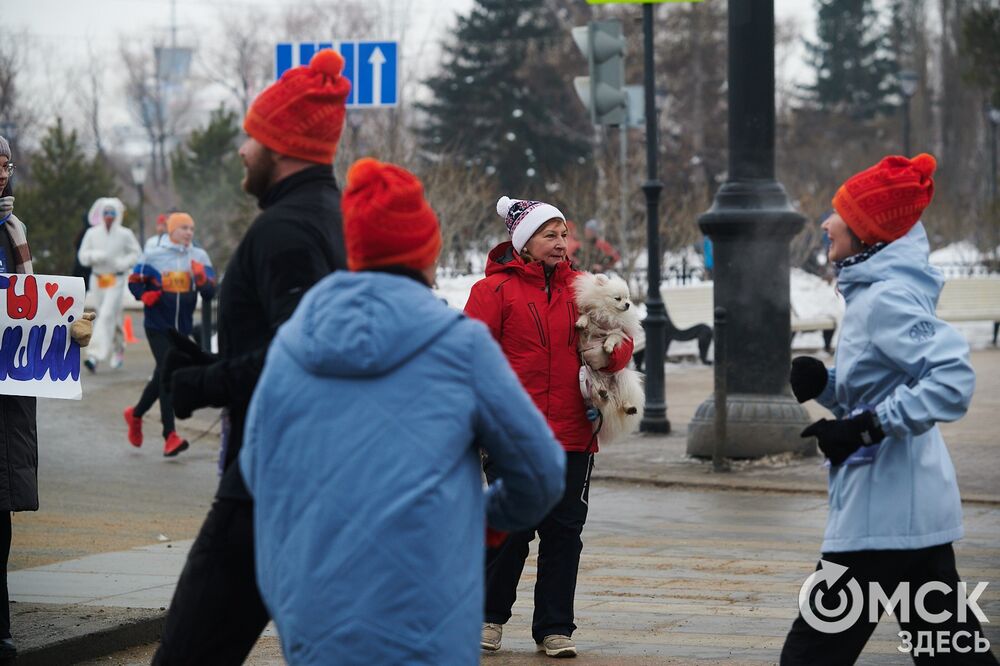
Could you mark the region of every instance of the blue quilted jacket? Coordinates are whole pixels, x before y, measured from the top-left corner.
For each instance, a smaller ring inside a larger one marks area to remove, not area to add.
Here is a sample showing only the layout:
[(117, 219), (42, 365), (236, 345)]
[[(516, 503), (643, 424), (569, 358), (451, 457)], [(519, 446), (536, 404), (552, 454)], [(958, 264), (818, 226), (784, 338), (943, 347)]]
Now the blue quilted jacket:
[[(412, 278), (383, 273), (338, 271), (312, 287), (274, 339), (251, 404), (239, 464), (254, 503), (256, 569), (260, 592), (280, 634), (285, 657), (290, 664), (479, 664), (483, 603), (484, 525), (514, 531), (535, 525), (563, 495), (565, 455), (545, 421), (521, 385), (486, 326), (450, 308)], [(500, 482), (483, 489), (479, 449), (484, 449), (500, 470)]]

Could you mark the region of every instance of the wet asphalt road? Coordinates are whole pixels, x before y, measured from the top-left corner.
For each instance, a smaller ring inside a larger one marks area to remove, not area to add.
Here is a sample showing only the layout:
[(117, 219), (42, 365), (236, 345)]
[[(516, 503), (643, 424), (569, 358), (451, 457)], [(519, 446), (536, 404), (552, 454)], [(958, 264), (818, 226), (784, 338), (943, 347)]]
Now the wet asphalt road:
[(39, 471), (40, 511), (15, 514), (10, 569), (15, 569), (156, 542), (161, 534), (171, 539), (193, 538), (207, 510), (217, 482), (218, 432), (217, 410), (204, 410), (188, 421), (178, 422), (180, 433), (193, 442), (190, 448), (175, 458), (164, 458), (158, 404), (145, 416), (145, 444), (137, 450), (128, 443), (122, 410), (135, 402), (153, 369), (152, 356), (144, 340), (128, 347), (124, 366), (116, 371), (102, 366), (94, 376), (83, 370), (84, 398), (80, 401), (42, 399), (38, 401)]

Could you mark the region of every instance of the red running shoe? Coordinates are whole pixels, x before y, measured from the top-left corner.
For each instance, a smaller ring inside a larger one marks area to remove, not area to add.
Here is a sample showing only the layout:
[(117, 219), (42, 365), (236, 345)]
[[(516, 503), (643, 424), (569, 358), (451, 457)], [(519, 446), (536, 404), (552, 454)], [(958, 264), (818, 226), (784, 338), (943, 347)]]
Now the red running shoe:
[(142, 423), (142, 418), (133, 416), (134, 407), (130, 406), (124, 410), (124, 418), (128, 426), (128, 441), (135, 447), (141, 447), (143, 442)]
[(168, 457), (172, 457), (187, 449), (189, 445), (187, 441), (183, 439), (174, 431), (170, 432), (165, 441), (163, 456)]

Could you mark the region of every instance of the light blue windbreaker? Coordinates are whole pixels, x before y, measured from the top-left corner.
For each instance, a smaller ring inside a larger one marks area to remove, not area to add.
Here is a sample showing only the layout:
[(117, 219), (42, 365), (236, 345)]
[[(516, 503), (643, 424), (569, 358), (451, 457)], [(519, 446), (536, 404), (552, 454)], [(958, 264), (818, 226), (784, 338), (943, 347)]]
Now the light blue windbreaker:
[[(450, 308), (412, 278), (382, 273), (337, 271), (312, 288), (276, 335), (251, 403), (239, 465), (254, 502), (256, 572), (260, 593), (279, 631), (286, 660), (291, 664), (377, 664), (478, 665), (483, 611), (485, 516), (493, 528), (522, 530), (538, 523), (563, 494), (565, 454), (485, 326)], [(479, 446), (500, 469), (501, 482), (483, 490)]]
[(960, 497), (955, 472), (937, 423), (954, 421), (964, 416), (974, 391), (975, 375), (970, 363), (968, 342), (953, 328), (936, 317), (935, 308), (944, 281), (939, 271), (928, 264), (929, 245), (923, 225), (918, 222), (908, 233), (862, 263), (842, 268), (837, 285), (847, 302), (835, 362), (825, 391), (816, 399), (840, 418), (866, 406), (874, 408), (887, 437), (878, 446), (864, 448), (846, 463), (829, 469), (829, 514), (822, 552), (837, 552), (882, 549), (918, 549), (951, 542), (963, 536)]

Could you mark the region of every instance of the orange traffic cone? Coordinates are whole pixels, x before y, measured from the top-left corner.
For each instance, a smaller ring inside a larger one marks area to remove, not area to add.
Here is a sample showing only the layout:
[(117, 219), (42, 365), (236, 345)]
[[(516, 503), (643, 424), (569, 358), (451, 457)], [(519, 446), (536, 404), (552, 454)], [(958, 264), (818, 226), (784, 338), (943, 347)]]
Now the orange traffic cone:
[(123, 331), (126, 344), (132, 344), (140, 342), (134, 335), (134, 333), (131, 315), (125, 315), (123, 322)]

